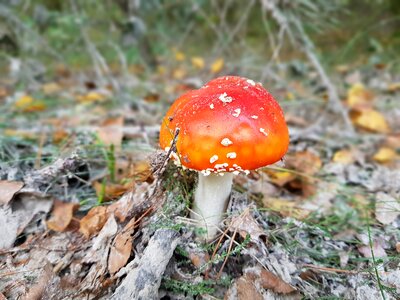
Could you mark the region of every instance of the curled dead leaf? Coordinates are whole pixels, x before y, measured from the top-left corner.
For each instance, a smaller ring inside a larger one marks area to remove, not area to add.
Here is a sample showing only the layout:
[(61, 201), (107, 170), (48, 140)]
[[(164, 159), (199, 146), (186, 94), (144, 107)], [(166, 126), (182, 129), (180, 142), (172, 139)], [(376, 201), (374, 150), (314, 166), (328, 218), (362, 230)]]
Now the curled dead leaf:
[(79, 231), (87, 238), (89, 238), (99, 232), (107, 221), (108, 215), (107, 208), (103, 206), (96, 206), (98, 207), (93, 207), (87, 214), (87, 215), (80, 220), (80, 227)]
[(257, 240), (262, 236), (266, 236), (265, 232), (258, 223), (253, 217), (250, 212), (248, 208), (241, 214), (233, 217), (232, 219), (229, 227), (232, 232), (237, 231), (240, 235), (242, 238), (246, 238), (248, 234), (252, 240)]
[(0, 180), (0, 205), (8, 204), (12, 199), (15, 194), (20, 190), (21, 190), (24, 185), (24, 183), (19, 181), (14, 181)]
[(52, 230), (60, 232), (65, 231), (71, 222), (72, 221), (74, 212), (79, 208), (79, 204), (73, 203), (68, 203), (56, 200), (53, 205), (53, 209), (51, 214), (51, 218), (46, 222), (48, 228)]
[(108, 269), (110, 274), (114, 274), (120, 270), (121, 268), (125, 266), (131, 254), (133, 237), (135, 219), (133, 217), (122, 230), (122, 231), (118, 233), (114, 240), (114, 242), (111, 247), (108, 262)]

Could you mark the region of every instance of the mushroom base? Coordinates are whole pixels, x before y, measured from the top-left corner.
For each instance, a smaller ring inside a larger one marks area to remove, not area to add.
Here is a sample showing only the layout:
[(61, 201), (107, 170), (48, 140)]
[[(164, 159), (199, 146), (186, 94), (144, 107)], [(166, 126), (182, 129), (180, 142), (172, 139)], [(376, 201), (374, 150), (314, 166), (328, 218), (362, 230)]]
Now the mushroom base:
[(206, 233), (202, 235), (206, 240), (210, 240), (214, 238), (218, 231), (218, 227), (223, 218), (223, 215), (227, 207), (229, 196), (231, 192), (233, 177), (233, 173), (225, 173), (223, 177), (218, 174), (212, 174), (205, 176), (200, 173), (197, 187), (195, 193), (194, 201), (191, 216), (191, 218), (198, 221), (197, 227), (205, 229)]

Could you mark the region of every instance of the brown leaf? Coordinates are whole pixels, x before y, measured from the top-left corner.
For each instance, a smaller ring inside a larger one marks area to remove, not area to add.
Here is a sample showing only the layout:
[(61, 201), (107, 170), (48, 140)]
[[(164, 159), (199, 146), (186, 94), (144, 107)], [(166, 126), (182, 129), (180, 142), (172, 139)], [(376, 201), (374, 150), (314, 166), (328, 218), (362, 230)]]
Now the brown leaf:
[(120, 147), (122, 142), (123, 136), (123, 132), (124, 118), (120, 116), (115, 118), (110, 118), (104, 121), (100, 127), (99, 127), (97, 132), (99, 138), (101, 142), (108, 146), (113, 145), (117, 147)]
[[(235, 299), (242, 300), (246, 300), (250, 299), (255, 300), (262, 300), (263, 296), (262, 295), (253, 282), (253, 281), (245, 276), (241, 276), (243, 277), (238, 278), (233, 285), (227, 292), (225, 295), (224, 299), (227, 300)], [(235, 292), (236, 289), (236, 294)]]
[(108, 269), (111, 274), (118, 272), (121, 268), (125, 266), (131, 254), (133, 237), (132, 236), (134, 229), (134, 225), (136, 219), (132, 218), (120, 233), (118, 233), (114, 240), (114, 242), (111, 248), (108, 263)]
[(297, 152), (292, 155), (288, 156), (286, 159), (286, 164), (292, 168), (293, 168), (298, 172), (303, 173), (309, 175), (313, 175), (318, 172), (321, 168), (322, 164), (321, 160), (319, 156), (309, 151), (300, 151), (302, 152)]
[(123, 184), (115, 183), (106, 183), (103, 187), (103, 183), (97, 181), (93, 182), (93, 186), (96, 192), (97, 196), (103, 195), (103, 201), (110, 201), (114, 200), (122, 195), (126, 192), (132, 189), (133, 184), (132, 180), (129, 181)]
[[(209, 254), (205, 251), (199, 252), (201, 251), (194, 251), (190, 252), (191, 248), (189, 251), (189, 257), (193, 265), (198, 269), (204, 266), (209, 262), (210, 258)], [(209, 269), (208, 267), (207, 269)]]
[(284, 281), (279, 277), (275, 275), (271, 272), (264, 269), (261, 269), (261, 275), (260, 273), (261, 283), (262, 287), (266, 289), (272, 289), (274, 292), (282, 294), (288, 294), (293, 292), (297, 290)]
[(72, 221), (74, 212), (79, 208), (79, 204), (73, 203), (67, 203), (60, 201), (56, 200), (53, 207), (52, 214), (51, 218), (46, 222), (48, 228), (55, 231), (62, 232), (67, 229), (67, 228), (71, 222)]
[(0, 180), (0, 205), (8, 204), (16, 193), (20, 190), (21, 190), (24, 185), (24, 182), (14, 181)]
[(79, 231), (87, 238), (89, 238), (94, 235), (98, 233), (102, 228), (106, 222), (108, 217), (107, 208), (103, 206), (96, 206), (98, 207), (93, 207), (87, 214), (87, 215), (80, 220), (80, 227)]
[(144, 182), (148, 180), (151, 177), (152, 173), (152, 172), (149, 160), (144, 160), (142, 161), (138, 161), (133, 164), (132, 169), (133, 169), (132, 172), (131, 177), (133, 177), (135, 181)]
[(252, 240), (258, 240), (260, 236), (265, 236), (266, 234), (265, 232), (260, 226), (250, 213), (249, 208), (240, 215), (236, 216), (233, 217), (231, 222), (230, 225), (230, 229), (233, 233), (233, 231), (237, 230), (240, 235), (245, 239), (248, 234)]

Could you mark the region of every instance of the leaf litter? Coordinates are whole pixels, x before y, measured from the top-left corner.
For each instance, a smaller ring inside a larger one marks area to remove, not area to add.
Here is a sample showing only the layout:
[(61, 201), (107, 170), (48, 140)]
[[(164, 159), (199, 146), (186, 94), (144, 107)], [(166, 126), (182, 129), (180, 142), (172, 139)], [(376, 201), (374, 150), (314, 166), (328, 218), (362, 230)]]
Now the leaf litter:
[[(6, 129), (13, 162), (1, 163), (0, 200), (0, 295), (11, 299), (20, 298), (50, 297), (57, 294), (60, 299), (80, 299), (138, 297), (194, 297), (198, 295), (231, 299), (302, 299), (329, 295), (347, 299), (380, 299), (382, 286), (376, 284), (378, 275), (387, 299), (396, 299), (400, 291), (396, 254), (400, 244), (399, 227), (399, 141), (394, 110), (390, 113), (380, 104), (382, 93), (399, 94), (395, 80), (382, 90), (373, 87), (373, 82), (354, 73), (347, 77), (350, 88), (342, 93), (356, 131), (357, 139), (296, 134), (309, 126), (313, 115), (319, 114), (318, 110), (286, 108), (293, 131), (292, 144), (284, 164), (235, 178), (236, 192), (232, 195), (229, 213), (219, 240), (204, 246), (195, 239), (194, 229), (187, 218), (188, 204), (195, 181), (192, 173), (164, 164), (160, 154), (149, 163), (146, 157), (157, 149), (158, 116), (162, 115), (161, 100), (167, 96), (171, 98), (202, 83), (198, 78), (185, 81), (192, 68), (217, 74), (227, 67), (222, 57), (211, 61), (177, 51), (175, 55), (179, 65), (163, 69), (173, 78), (161, 88), (145, 89), (137, 107), (114, 108), (114, 112), (108, 111), (116, 91), (91, 80), (73, 85), (60, 81), (51, 81), (38, 88), (44, 95), (7, 92), (11, 100), (9, 110), (16, 114), (37, 113), (43, 115), (43, 128), (38, 130), (23, 122)], [(76, 106), (67, 109), (53, 121), (48, 115), (53, 108), (44, 100), (46, 95), (72, 100)], [(306, 97), (314, 87), (304, 82), (296, 82), (291, 90), (275, 91), (293, 102), (298, 96)], [(37, 154), (41, 129), (49, 133), (42, 146), (41, 168), (35, 170), (22, 159), (27, 154)], [(54, 144), (61, 148), (60, 154), (51, 150)], [(163, 172), (155, 171), (154, 166), (162, 167)], [(136, 289), (140, 282), (146, 289)], [(339, 132), (333, 123), (331, 130)]]

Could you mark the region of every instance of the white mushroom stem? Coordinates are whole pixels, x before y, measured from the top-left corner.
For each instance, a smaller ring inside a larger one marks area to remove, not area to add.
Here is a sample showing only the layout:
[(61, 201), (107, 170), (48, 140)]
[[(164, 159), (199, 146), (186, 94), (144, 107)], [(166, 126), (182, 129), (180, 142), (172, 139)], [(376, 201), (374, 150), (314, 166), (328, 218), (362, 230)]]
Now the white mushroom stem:
[(200, 173), (199, 174), (198, 185), (195, 192), (193, 207), (193, 212), (190, 214), (192, 219), (198, 220), (198, 227), (206, 230), (204, 236), (206, 240), (210, 240), (214, 238), (218, 231), (218, 227), (223, 218), (223, 215), (227, 207), (229, 196), (231, 192), (233, 177), (233, 173), (226, 173), (222, 176), (218, 174), (211, 173), (210, 175), (206, 176)]

